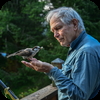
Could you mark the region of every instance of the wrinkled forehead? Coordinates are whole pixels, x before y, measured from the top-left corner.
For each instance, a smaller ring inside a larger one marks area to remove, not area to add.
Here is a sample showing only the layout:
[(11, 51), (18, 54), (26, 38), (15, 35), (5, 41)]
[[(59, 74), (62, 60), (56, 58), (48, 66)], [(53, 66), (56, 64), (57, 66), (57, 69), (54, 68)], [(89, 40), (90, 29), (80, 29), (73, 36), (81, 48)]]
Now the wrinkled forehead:
[(50, 21), (50, 26), (53, 26), (51, 25), (61, 23), (61, 20), (59, 18), (55, 18), (53, 17)]
[(50, 30), (53, 31), (51, 30), (58, 26), (63, 24), (59, 18), (52, 17), (50, 21)]

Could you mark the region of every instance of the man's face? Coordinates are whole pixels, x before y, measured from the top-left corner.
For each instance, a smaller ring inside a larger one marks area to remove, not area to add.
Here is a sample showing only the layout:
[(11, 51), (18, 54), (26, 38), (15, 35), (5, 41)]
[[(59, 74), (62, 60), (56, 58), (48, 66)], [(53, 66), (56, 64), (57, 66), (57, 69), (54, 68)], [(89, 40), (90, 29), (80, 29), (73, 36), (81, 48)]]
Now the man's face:
[(65, 46), (68, 47), (72, 41), (76, 39), (77, 37), (77, 28), (78, 30), (77, 25), (77, 21), (72, 21), (70, 25), (65, 25), (67, 24), (62, 23), (60, 19), (52, 18), (51, 18), (50, 22), (50, 26), (51, 30), (54, 34), (54, 37), (57, 39), (61, 46)]

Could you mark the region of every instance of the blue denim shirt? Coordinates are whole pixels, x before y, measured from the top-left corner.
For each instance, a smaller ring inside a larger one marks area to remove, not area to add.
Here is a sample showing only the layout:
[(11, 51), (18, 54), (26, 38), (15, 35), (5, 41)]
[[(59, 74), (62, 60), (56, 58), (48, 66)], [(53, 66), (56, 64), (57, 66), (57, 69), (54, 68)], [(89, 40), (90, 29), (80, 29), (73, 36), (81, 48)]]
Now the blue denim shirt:
[(83, 31), (78, 38), (74, 40), (71, 44), (67, 59), (66, 60), (62, 66), (62, 68), (61, 70), (56, 67), (55, 67), (48, 73), (47, 74), (55, 83), (58, 89), (58, 99), (61, 100), (88, 100), (93, 97), (98, 93), (100, 86), (100, 43), (95, 39), (91, 36), (89, 35), (84, 31)]

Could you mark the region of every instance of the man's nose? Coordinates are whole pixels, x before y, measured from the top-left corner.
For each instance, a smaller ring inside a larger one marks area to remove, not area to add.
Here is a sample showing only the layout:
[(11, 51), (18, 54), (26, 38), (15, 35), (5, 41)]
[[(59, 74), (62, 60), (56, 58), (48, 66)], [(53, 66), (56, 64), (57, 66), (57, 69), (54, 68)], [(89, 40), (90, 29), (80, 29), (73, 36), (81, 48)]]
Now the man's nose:
[(54, 36), (55, 38), (59, 37), (59, 33), (56, 31), (54, 31)]

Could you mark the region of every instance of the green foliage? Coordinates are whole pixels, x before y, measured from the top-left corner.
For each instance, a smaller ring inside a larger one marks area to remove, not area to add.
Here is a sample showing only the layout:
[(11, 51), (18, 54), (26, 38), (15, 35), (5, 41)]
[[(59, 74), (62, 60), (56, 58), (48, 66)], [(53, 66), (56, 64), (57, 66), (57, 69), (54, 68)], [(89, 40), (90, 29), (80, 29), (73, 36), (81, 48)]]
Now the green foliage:
[[(5, 23), (5, 27), (3, 28), (2, 26), (1, 29), (2, 29), (2, 33), (3, 35), (2, 35), (2, 38), (6, 38), (7, 41), (6, 41), (6, 44), (7, 46), (5, 46), (1, 49), (6, 50), (6, 52), (10, 53), (20, 49), (25, 48), (25, 47), (33, 47), (33, 46), (37, 45), (38, 42), (41, 41), (41, 38), (43, 38), (42, 34), (41, 33), (43, 32), (43, 30), (41, 23), (43, 21), (43, 16), (40, 16), (41, 13), (43, 15), (42, 9), (43, 9), (43, 3), (41, 2), (40, 4), (39, 2), (33, 2), (31, 1), (30, 2), (28, 0), (21, 0), (20, 2), (19, 0), (13, 0), (13, 1), (8, 2), (3, 6), (3, 8), (2, 8), (2, 16), (4, 12), (7, 12), (8, 11), (8, 14), (5, 15), (5, 19), (3, 19), (1, 20), (2, 23)], [(5, 20), (5, 19), (7, 20), (6, 22), (2, 21)], [(11, 51), (7, 50), (10, 49)], [(6, 19), (6, 17), (9, 17)], [(9, 20), (7, 20), (8, 18)], [(5, 32), (3, 30), (5, 30)], [(39, 5), (37, 6), (37, 5)], [(39, 9), (37, 10), (37, 9)], [(14, 11), (14, 10), (16, 10)], [(3, 17), (1, 16), (1, 17)], [(7, 21), (9, 21), (7, 22)], [(13, 45), (13, 44), (15, 44)], [(13, 47), (14, 46), (14, 48)], [(12, 49), (14, 49), (12, 50)], [(27, 2), (27, 3), (26, 2)], [(38, 27), (37, 27), (38, 26)], [(11, 45), (12, 45), (12, 46)]]
[(39, 89), (37, 88), (30, 88), (32, 89), (28, 89), (27, 91), (22, 92), (19, 94), (19, 98), (22, 98), (28, 95), (37, 91)]
[[(34, 92), (42, 88), (47, 85), (51, 84), (51, 80), (49, 80), (49, 78), (43, 73), (39, 73), (39, 72), (37, 73), (36, 71), (32, 70), (31, 69), (24, 66), (22, 68), (21, 67), (17, 73), (11, 73), (10, 71), (10, 73), (3, 71), (5, 70), (0, 70), (0, 78), (6, 85), (10, 87), (13, 92), (20, 98), (22, 98), (24, 96), (29, 95), (29, 94)], [(1, 88), (3, 92), (3, 90), (1, 87), (0, 90)]]

